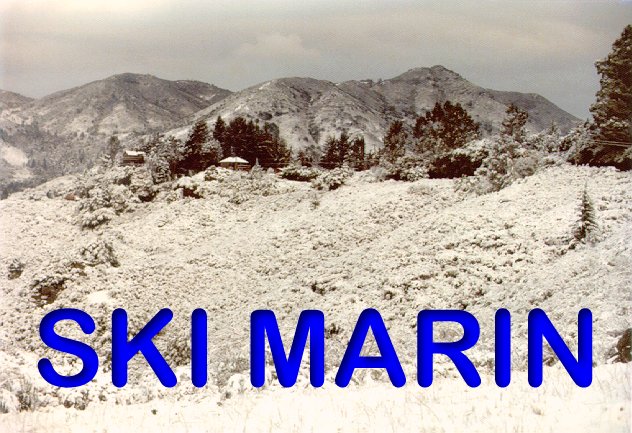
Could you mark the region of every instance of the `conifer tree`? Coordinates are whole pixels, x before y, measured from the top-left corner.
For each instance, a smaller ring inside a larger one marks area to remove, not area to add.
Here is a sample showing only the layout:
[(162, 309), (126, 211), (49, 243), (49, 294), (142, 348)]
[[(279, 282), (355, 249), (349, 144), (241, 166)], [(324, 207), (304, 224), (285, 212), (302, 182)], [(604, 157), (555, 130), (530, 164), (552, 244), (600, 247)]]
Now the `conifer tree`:
[(587, 185), (585, 184), (581, 197), (579, 209), (580, 216), (574, 234), (575, 239), (580, 242), (589, 241), (594, 240), (598, 229), (598, 225), (596, 219), (595, 211), (593, 203), (588, 193)]
[(397, 120), (390, 124), (388, 131), (383, 140), (384, 146), (380, 152), (380, 156), (390, 163), (394, 163), (399, 158), (405, 155), (405, 148), (408, 136), (402, 121)]
[(593, 123), (591, 129), (596, 142), (591, 152), (585, 152), (582, 156), (582, 162), (594, 165), (613, 165), (621, 169), (628, 170), (632, 169), (632, 147), (622, 147), (632, 143), (632, 25), (627, 25), (619, 39), (613, 43), (612, 50), (606, 58), (595, 63), (598, 72), (601, 76), (600, 81), (600, 89), (596, 95), (596, 101), (590, 108), (593, 118)]
[(480, 125), (473, 120), (466, 110), (458, 103), (453, 105), (450, 101), (446, 101), (443, 105), (437, 102), (432, 110), (417, 118), (413, 131), (413, 137), (418, 140), (416, 145), (418, 153), (422, 153), (430, 152), (436, 156), (463, 146), (469, 141), (473, 140), (479, 136)]
[(224, 158), (232, 156), (232, 149), (227, 145), (226, 136), (226, 124), (222, 117), (218, 116), (216, 120), (213, 132), (213, 138), (219, 142), (221, 147), (221, 157)]

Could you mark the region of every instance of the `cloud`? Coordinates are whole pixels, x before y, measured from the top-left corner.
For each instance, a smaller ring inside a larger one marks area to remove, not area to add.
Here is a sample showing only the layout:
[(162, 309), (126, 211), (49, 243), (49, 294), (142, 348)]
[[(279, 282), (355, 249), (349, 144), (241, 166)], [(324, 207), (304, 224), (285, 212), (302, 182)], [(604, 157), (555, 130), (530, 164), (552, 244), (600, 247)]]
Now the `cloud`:
[(236, 90), (273, 78), (295, 75), (338, 81), (351, 79), (392, 77), (412, 67), (442, 64), (478, 84), (487, 87), (540, 93), (574, 114), (585, 117), (599, 84), (593, 62), (605, 56), (625, 25), (632, 21), (632, 6), (614, 0), (606, 2), (550, 1), (506, 1), (484, 0), (469, 2), (442, 0), (368, 0), (358, 1), (310, 0), (299, 2), (292, 0), (213, 0), (113, 0), (109, 1), (51, 0), (20, 1), (6, 0), (0, 3), (0, 87), (33, 96), (39, 96), (125, 71), (149, 73), (168, 79), (197, 79)]
[[(318, 50), (305, 47), (303, 40), (297, 34), (285, 35), (278, 33), (257, 35), (255, 42), (245, 42), (239, 45), (230, 55), (227, 61), (231, 74), (257, 76), (248, 71), (259, 70), (265, 75), (271, 70), (277, 70), (280, 64), (283, 69), (282, 75), (303, 74), (308, 74), (321, 59), (321, 55)], [(277, 78), (279, 77), (261, 76), (261, 81), (270, 78)]]

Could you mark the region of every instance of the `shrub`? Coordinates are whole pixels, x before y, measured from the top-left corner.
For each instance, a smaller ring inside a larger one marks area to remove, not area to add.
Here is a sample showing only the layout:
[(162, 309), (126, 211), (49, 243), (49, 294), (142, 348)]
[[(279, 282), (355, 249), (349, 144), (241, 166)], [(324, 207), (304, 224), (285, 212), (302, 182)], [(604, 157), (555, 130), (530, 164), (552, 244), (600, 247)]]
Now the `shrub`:
[(434, 160), (429, 169), (428, 174), (430, 178), (457, 178), (465, 176), (472, 176), (482, 163), (482, 159), (472, 159), (472, 156), (456, 151), (447, 154)]
[(100, 239), (82, 248), (80, 251), (80, 256), (84, 263), (90, 266), (95, 266), (99, 264), (108, 264), (114, 267), (119, 267), (119, 262), (115, 255), (111, 243), (101, 239)]
[(283, 168), (280, 172), (280, 176), (285, 179), (297, 181), (302, 181), (306, 182), (311, 181), (317, 178), (321, 172), (315, 168), (299, 166), (295, 165), (291, 165)]
[(498, 191), (508, 186), (516, 180), (534, 174), (539, 168), (547, 163), (546, 154), (535, 150), (528, 150), (525, 145), (510, 137), (502, 136), (491, 142), (488, 155), (483, 161), (480, 167), (475, 172), (475, 178), (461, 181), (456, 184), (457, 189), (482, 194)]
[(352, 174), (348, 168), (336, 168), (329, 171), (324, 172), (312, 181), (312, 187), (319, 190), (333, 190), (337, 189), (345, 183), (346, 179), (348, 179)]
[(47, 304), (50, 304), (55, 301), (61, 292), (65, 289), (65, 285), (67, 278), (60, 275), (49, 275), (36, 279), (31, 283), (32, 296), (39, 306), (43, 306)]
[(385, 163), (384, 167), (387, 171), (386, 178), (396, 180), (413, 182), (421, 179), (428, 178), (428, 171), (424, 161), (416, 157), (408, 156), (400, 158), (393, 164)]
[(22, 274), (25, 266), (23, 262), (21, 260), (17, 259), (13, 259), (9, 265), (8, 268), (8, 276), (7, 274), (8, 279), (14, 279), (19, 278)]

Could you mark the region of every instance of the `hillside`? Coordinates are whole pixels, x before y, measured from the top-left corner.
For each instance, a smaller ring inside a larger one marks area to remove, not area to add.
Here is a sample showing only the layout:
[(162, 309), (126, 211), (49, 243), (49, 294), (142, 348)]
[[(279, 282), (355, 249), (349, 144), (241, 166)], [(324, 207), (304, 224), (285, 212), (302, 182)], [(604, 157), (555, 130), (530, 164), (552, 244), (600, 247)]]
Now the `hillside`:
[(264, 122), (271, 121), (280, 125), (283, 136), (294, 149), (303, 148), (311, 145), (322, 146), (329, 135), (338, 135), (343, 131), (364, 136), (367, 144), (367, 150), (378, 149), (382, 146), (382, 139), (388, 126), (393, 120), (402, 118), (413, 121), (414, 117), (431, 109), (436, 102), (452, 101), (460, 103), (481, 126), (483, 134), (498, 133), (508, 105), (513, 103), (529, 113), (528, 130), (538, 132), (550, 126), (552, 121), (556, 122), (563, 132), (570, 130), (579, 120), (539, 95), (497, 91), (482, 88), (468, 81), (458, 74), (441, 66), (434, 66), (430, 68), (415, 68), (391, 79), (375, 81), (367, 80), (336, 83), (308, 78), (287, 78), (269, 81), (233, 94), (229, 97), (195, 114), (187, 125), (170, 132), (179, 137), (184, 137), (194, 122), (199, 119), (207, 119), (211, 127), (218, 115), (227, 120), (240, 116)]
[(28, 156), (30, 163), (28, 168), (25, 163), (18, 166), (0, 154), (0, 193), (4, 188), (8, 192), (41, 182), (60, 175), (77, 172), (93, 165), (101, 153), (105, 143), (113, 135), (117, 135), (125, 146), (134, 147), (143, 134), (163, 131), (175, 125), (178, 121), (227, 96), (232, 92), (206, 83), (185, 80), (171, 81), (147, 75), (125, 73), (59, 92), (34, 100), (9, 92), (0, 92), (0, 138), (4, 140), (4, 145)]
[[(58, 362), (69, 359), (44, 350), (34, 331), (45, 312), (65, 306), (84, 309), (94, 316), (100, 331), (87, 339), (103, 354), (108, 346), (109, 315), (115, 307), (126, 307), (136, 327), (166, 306), (174, 311), (174, 320), (156, 342), (171, 363), (186, 374), (190, 312), (201, 307), (209, 312), (211, 386), (192, 395), (187, 381), (170, 393), (180, 400), (244, 391), (234, 382), (248, 372), (249, 312), (262, 308), (275, 310), (282, 332), (291, 332), (302, 309), (319, 309), (325, 312), (327, 330), (327, 368), (330, 381), (361, 310), (372, 307), (381, 311), (399, 355), (414, 384), (415, 318), (421, 309), (466, 309), (481, 321), (481, 340), (468, 354), (487, 378), (493, 364), (493, 313), (500, 307), (512, 312), (514, 370), (526, 369), (526, 314), (533, 308), (543, 308), (572, 349), (576, 345), (578, 308), (591, 308), (593, 315), (595, 364), (609, 364), (619, 337), (630, 326), (632, 251), (628, 236), (632, 228), (631, 173), (565, 165), (548, 168), (497, 193), (477, 196), (454, 191), (454, 180), (422, 180), (411, 184), (391, 181), (376, 183), (369, 173), (358, 174), (346, 185), (336, 191), (316, 192), (308, 184), (282, 180), (268, 174), (255, 179), (221, 170), (161, 185), (151, 202), (120, 198), (144, 190), (143, 171), (124, 169), (83, 178), (63, 177), (0, 202), (0, 267), (6, 270), (15, 260), (24, 266), (21, 275), (3, 281), (3, 325), (0, 331), (0, 354), (12, 374), (26, 374), (42, 395), (44, 404), (79, 398), (70, 391), (53, 390), (36, 377), (35, 358), (46, 354)], [(86, 203), (66, 199), (82, 190), (93, 191), (105, 182), (114, 184), (111, 198), (120, 214), (95, 230), (80, 229)], [(580, 194), (586, 181), (595, 203), (601, 234), (598, 243), (570, 247)], [(107, 400), (142, 402), (159, 391), (157, 380), (114, 392), (106, 369), (80, 401)], [(591, 391), (600, 399), (619, 382), (613, 375)], [(150, 373), (139, 358), (132, 363), (131, 384)], [(456, 377), (450, 363), (438, 359), (437, 377)], [(439, 338), (457, 339), (458, 328), (438, 327)], [(186, 188), (200, 198), (182, 198)], [(570, 379), (561, 372), (556, 380), (568, 384)], [(554, 394), (545, 394), (558, 404)]]

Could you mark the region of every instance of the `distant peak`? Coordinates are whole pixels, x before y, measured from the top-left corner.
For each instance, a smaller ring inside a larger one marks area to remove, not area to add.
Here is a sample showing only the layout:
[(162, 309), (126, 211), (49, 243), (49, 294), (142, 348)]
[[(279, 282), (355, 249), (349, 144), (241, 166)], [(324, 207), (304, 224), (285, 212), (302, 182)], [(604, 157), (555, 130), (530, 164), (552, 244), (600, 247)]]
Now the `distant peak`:
[(143, 74), (133, 73), (125, 72), (127, 73), (122, 73), (114, 75), (110, 77), (106, 78), (106, 80), (115, 81), (134, 81), (142, 79), (149, 80), (157, 80), (160, 79), (150, 74)]
[(459, 74), (441, 65), (435, 65), (431, 67), (418, 67), (410, 69), (406, 72), (392, 79), (395, 80), (412, 80), (416, 81), (434, 78), (437, 77), (445, 77), (462, 78)]

